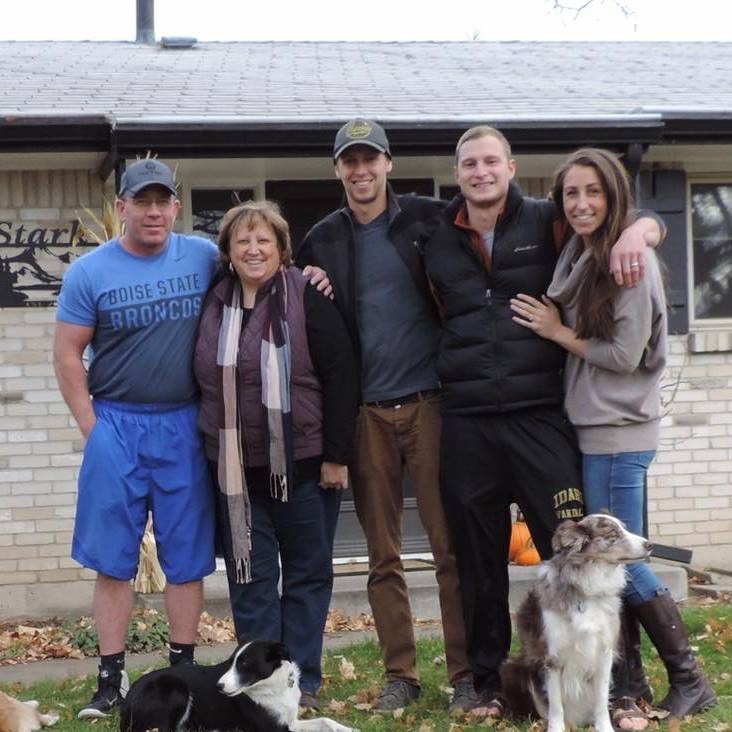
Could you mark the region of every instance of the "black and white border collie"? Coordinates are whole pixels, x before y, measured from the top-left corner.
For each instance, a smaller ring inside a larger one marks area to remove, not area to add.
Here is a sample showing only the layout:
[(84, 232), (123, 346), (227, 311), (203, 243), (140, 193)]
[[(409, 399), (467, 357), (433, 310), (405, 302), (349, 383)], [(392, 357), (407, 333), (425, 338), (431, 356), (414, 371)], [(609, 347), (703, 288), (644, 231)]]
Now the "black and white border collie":
[(351, 728), (327, 718), (297, 719), (300, 695), (299, 682), (299, 667), (291, 661), (287, 647), (283, 643), (255, 640), (240, 644), (229, 659), (217, 666), (179, 665), (154, 671), (143, 676), (131, 686), (121, 710), (120, 732), (143, 732), (154, 729), (160, 732), (174, 732), (180, 730), (239, 730), (243, 732), (352, 732)]
[(501, 679), (509, 710), (513, 716), (541, 716), (547, 723), (546, 732), (562, 732), (569, 727), (593, 724), (596, 732), (613, 732), (608, 707), (611, 669), (618, 639), (621, 595), (626, 583), (625, 564), (646, 559), (650, 555), (651, 545), (647, 540), (626, 530), (622, 523), (610, 515), (592, 514), (578, 522), (566, 521), (558, 526), (552, 540), (554, 556), (540, 566), (538, 581), (520, 606), (517, 616), (517, 628), (522, 647), (520, 656), (506, 660), (501, 669)]

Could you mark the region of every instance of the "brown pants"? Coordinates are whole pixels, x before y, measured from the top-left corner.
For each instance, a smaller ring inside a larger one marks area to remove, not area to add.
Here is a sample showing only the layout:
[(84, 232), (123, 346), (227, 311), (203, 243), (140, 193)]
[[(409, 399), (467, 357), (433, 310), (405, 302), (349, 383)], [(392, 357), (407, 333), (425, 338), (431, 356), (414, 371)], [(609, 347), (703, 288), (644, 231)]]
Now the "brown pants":
[(416, 666), (416, 651), (411, 609), (401, 556), (404, 469), (409, 473), (414, 489), (420, 519), (427, 533), (435, 563), (449, 678), (451, 682), (470, 674), (466, 651), (462, 603), (454, 554), (450, 546), (439, 488), (439, 452), (441, 425), (438, 396), (396, 407), (361, 406), (358, 419), (355, 454), (351, 477), (356, 511), (367, 540), (369, 559), (368, 597), (374, 617), (387, 679), (400, 679), (419, 684)]

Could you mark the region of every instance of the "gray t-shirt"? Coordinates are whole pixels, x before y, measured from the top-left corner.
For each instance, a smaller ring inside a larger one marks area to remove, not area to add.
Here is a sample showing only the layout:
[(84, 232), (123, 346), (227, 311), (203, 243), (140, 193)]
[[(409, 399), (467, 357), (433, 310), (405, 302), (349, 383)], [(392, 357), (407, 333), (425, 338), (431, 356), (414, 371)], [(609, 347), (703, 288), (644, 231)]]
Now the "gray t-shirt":
[(493, 248), (494, 244), (495, 232), (496, 231), (492, 230), (482, 234), (482, 238), (486, 251), (488, 255), (489, 259), (492, 259)]
[(362, 355), (362, 383), (363, 401), (367, 403), (404, 396), (418, 391), (437, 388), (439, 383), (435, 367), (435, 361), (440, 332), (439, 324), (432, 308), (420, 293), (407, 267), (388, 236), (389, 216), (387, 212), (365, 225), (355, 222), (357, 307)]

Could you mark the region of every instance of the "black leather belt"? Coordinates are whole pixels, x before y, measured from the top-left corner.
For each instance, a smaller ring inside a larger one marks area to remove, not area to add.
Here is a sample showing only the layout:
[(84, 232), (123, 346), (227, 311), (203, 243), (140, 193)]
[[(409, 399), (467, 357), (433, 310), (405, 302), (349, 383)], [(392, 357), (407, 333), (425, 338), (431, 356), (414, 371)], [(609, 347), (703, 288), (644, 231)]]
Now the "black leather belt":
[(411, 394), (395, 398), (365, 403), (365, 406), (383, 408), (396, 408), (406, 404), (414, 403), (426, 400), (439, 394), (439, 389), (432, 389), (415, 392)]

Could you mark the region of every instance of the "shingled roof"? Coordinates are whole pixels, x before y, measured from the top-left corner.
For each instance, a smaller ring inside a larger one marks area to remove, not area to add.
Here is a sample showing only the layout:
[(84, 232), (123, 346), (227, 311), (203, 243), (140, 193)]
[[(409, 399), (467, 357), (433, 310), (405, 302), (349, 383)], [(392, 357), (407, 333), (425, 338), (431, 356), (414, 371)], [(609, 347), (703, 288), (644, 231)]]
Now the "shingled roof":
[(187, 50), (122, 42), (0, 42), (0, 142), (8, 127), (44, 117), (47, 124), (61, 125), (68, 121), (109, 119), (116, 130), (144, 127), (260, 125), (273, 129), (327, 127), (329, 136), (335, 125), (353, 115), (370, 116), (406, 129), (464, 128), (468, 122), (483, 121), (534, 128), (601, 125), (646, 127), (649, 141), (684, 129), (732, 137), (732, 43), (558, 42), (268, 42), (200, 43)]

